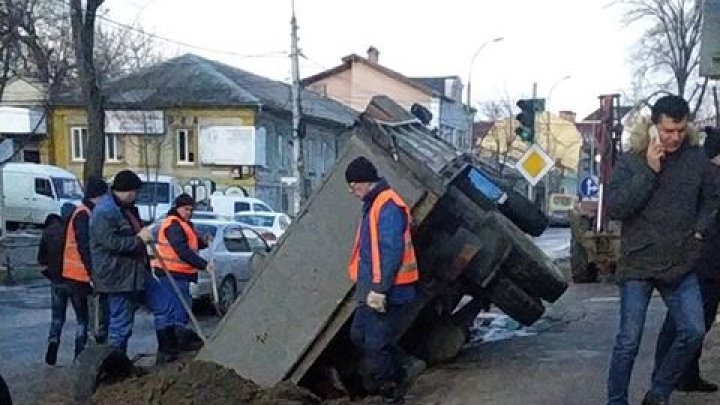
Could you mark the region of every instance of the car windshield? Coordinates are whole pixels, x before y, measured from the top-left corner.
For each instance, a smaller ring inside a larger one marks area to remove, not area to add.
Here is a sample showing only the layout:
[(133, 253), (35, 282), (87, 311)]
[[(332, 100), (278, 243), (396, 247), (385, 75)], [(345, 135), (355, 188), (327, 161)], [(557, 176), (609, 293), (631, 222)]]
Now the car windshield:
[(194, 228), (199, 237), (203, 239), (207, 240), (207, 236), (210, 236), (214, 238), (216, 234), (217, 228), (215, 225), (201, 224), (194, 224)]
[(137, 199), (137, 204), (142, 204), (149, 205), (155, 203), (166, 204), (170, 204), (170, 188), (168, 183), (163, 183), (148, 181), (150, 182), (144, 182), (139, 192)]
[(52, 182), (58, 199), (64, 199), (79, 200), (83, 198), (83, 194), (81, 186), (77, 179), (71, 178), (66, 178), (52, 177)]
[(256, 215), (236, 215), (236, 221), (250, 225), (256, 226), (267, 227), (273, 227), (274, 217), (270, 216)]

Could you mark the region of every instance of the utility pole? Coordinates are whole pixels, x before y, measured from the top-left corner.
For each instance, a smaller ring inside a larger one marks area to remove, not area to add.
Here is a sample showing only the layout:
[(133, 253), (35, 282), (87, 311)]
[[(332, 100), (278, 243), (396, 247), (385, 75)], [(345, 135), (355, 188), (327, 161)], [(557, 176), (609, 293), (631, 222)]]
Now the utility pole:
[(304, 135), (301, 131), (301, 111), (300, 88), (299, 65), (299, 55), (297, 31), (298, 30), (295, 13), (294, 0), (291, 0), (292, 11), (291, 26), (291, 55), (290, 53), (292, 81), (291, 92), (292, 114), (292, 127), (293, 135), (292, 139), (294, 164), (293, 165), (293, 175), (295, 178), (295, 184), (293, 196), (293, 215), (299, 214), (300, 208), (306, 197), (303, 140)]
[[(535, 202), (535, 193), (534, 186), (530, 183), (528, 181), (528, 199), (533, 202)], [(533, 83), (532, 98), (534, 101), (537, 97), (537, 82)], [(534, 129), (535, 128), (535, 123), (533, 122), (532, 124)], [(534, 130), (532, 131), (535, 132)]]

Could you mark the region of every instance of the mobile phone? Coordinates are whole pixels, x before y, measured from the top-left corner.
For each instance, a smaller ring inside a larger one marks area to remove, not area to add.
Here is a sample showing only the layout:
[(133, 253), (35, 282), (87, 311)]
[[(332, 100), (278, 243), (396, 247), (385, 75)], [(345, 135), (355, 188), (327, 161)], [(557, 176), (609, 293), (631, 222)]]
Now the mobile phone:
[(649, 135), (651, 140), (653, 141), (657, 141), (659, 137), (659, 133), (657, 128), (654, 124), (650, 126), (649, 131)]

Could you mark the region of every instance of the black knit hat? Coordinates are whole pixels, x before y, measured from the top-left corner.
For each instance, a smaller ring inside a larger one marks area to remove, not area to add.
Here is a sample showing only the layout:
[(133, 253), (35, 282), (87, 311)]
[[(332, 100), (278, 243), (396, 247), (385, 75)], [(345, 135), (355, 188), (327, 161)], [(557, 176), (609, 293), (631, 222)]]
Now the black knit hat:
[(108, 192), (108, 185), (103, 179), (98, 176), (93, 175), (88, 178), (85, 187), (85, 198), (92, 199), (101, 196)]
[(345, 178), (348, 183), (354, 182), (358, 183), (369, 182), (376, 182), (380, 180), (376, 168), (369, 160), (362, 156), (360, 156), (352, 161), (347, 167), (345, 173)]
[(127, 191), (138, 190), (142, 187), (142, 182), (136, 173), (130, 170), (123, 170), (116, 174), (112, 185), (112, 189), (116, 191)]
[(173, 206), (177, 208), (184, 206), (194, 206), (195, 202), (193, 198), (189, 195), (185, 193), (184, 193), (179, 195), (179, 196), (175, 198)]
[(703, 147), (707, 157), (711, 159), (715, 157), (720, 154), (720, 128), (705, 127), (704, 131), (706, 134), (706, 136)]

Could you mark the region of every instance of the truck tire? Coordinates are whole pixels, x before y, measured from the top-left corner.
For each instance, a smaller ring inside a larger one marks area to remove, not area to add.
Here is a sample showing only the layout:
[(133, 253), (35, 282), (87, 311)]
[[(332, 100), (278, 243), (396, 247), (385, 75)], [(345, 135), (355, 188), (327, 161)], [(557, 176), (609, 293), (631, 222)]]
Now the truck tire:
[(131, 376), (133, 368), (132, 363), (124, 353), (113, 348), (107, 345), (91, 345), (83, 350), (77, 358), (75, 363), (74, 372), (73, 393), (75, 400), (81, 403), (85, 403), (93, 395), (99, 384), (102, 380), (108, 377), (113, 379), (126, 378)]
[(516, 284), (504, 277), (499, 277), (490, 285), (487, 291), (488, 297), (492, 302), (506, 314), (524, 325), (530, 325), (539, 319), (542, 315), (544, 311), (544, 307), (539, 299), (530, 296)]
[(589, 263), (587, 253), (584, 247), (573, 238), (571, 242), (571, 271), (573, 282), (578, 283), (590, 283), (598, 281), (598, 269), (595, 263)]
[(505, 189), (507, 196), (506, 201), (498, 206), (499, 211), (514, 223), (515, 225), (528, 234), (536, 237), (541, 235), (547, 228), (549, 222), (547, 216), (530, 201), (526, 198), (514, 190), (510, 189)]
[(0, 374), (0, 404), (3, 404), (12, 405), (11, 395), (10, 394), (9, 389), (6, 384), (2, 376)]
[(551, 273), (543, 271), (543, 268), (523, 259), (520, 264), (514, 265), (508, 263), (502, 269), (502, 274), (510, 279), (531, 296), (540, 298), (549, 302), (554, 302), (561, 297), (563, 293), (567, 290), (568, 284)]

